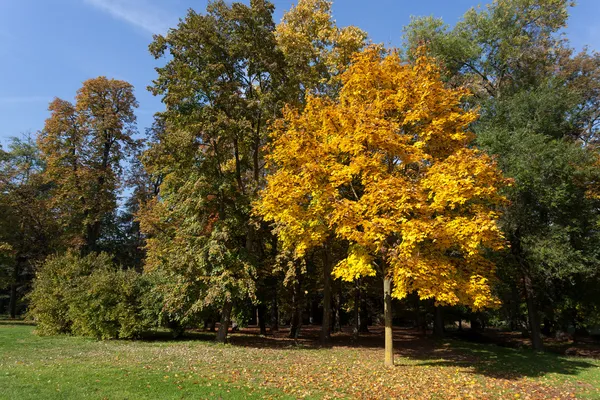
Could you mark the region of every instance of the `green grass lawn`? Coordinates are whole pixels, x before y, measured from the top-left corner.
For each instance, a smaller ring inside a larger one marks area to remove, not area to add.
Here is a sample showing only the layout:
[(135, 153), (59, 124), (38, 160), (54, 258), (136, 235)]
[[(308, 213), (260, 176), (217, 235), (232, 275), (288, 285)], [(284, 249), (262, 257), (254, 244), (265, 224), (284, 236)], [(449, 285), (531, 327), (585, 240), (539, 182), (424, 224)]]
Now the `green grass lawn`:
[(354, 344), (345, 337), (338, 337), (331, 348), (321, 348), (308, 342), (295, 343), (284, 339), (260, 338), (254, 335), (235, 334), (228, 346), (211, 343), (209, 334), (195, 334), (185, 340), (115, 341), (102, 342), (78, 337), (39, 337), (33, 334), (34, 326), (0, 323), (0, 399), (186, 399), (339, 398), (456, 399), (471, 398), (484, 399), (529, 398), (533, 399), (600, 398), (600, 361), (560, 356), (457, 341), (436, 342), (399, 332), (396, 336), (397, 355), (395, 368), (387, 369), (383, 367), (379, 336), (372, 335)]

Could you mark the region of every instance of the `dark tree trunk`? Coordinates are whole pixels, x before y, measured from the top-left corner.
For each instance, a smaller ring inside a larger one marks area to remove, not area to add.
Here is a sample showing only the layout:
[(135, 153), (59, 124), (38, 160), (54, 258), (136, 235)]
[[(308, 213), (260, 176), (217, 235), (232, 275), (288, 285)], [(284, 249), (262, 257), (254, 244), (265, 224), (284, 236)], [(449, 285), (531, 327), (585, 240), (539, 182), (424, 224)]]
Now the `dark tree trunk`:
[(363, 294), (361, 294), (360, 303), (360, 311), (359, 318), (360, 316), (359, 328), (359, 332), (362, 333), (368, 333), (369, 313), (366, 296), (363, 292)]
[(277, 296), (277, 292), (275, 289), (271, 303), (271, 319), (270, 328), (271, 332), (275, 332), (279, 331), (279, 314)]
[(520, 298), (518, 289), (518, 285), (513, 285), (511, 289), (511, 307), (509, 308), (510, 312), (510, 327), (511, 331), (517, 331), (519, 328), (518, 317), (519, 319), (519, 308), (521, 299)]
[(470, 330), (476, 332), (480, 332), (482, 331), (482, 327), (477, 317), (474, 316), (470, 318)]
[(335, 302), (335, 312), (334, 317), (333, 332), (341, 332), (341, 301), (342, 303), (341, 294), (341, 288), (338, 288), (338, 289), (335, 296), (336, 301)]
[(383, 281), (384, 297), (384, 309), (385, 331), (385, 359), (384, 364), (389, 367), (394, 365), (393, 338), (393, 326), (392, 303), (391, 292), (392, 294), (392, 283), (391, 278), (386, 277)]
[(437, 338), (442, 338), (444, 335), (444, 325), (443, 310), (441, 306), (435, 306), (434, 309), (434, 336)]
[(323, 277), (324, 281), (323, 314), (320, 338), (322, 343), (326, 343), (330, 341), (331, 329), (331, 295), (332, 287), (331, 267), (330, 258), (328, 253), (329, 249), (325, 245), (323, 256)]
[(290, 328), (289, 337), (292, 338), (297, 339), (299, 336), (301, 324), (301, 309), (302, 305), (301, 296), (301, 285), (299, 273), (297, 268), (296, 280), (293, 285), (292, 304), (292, 319), (290, 324)]
[(16, 318), (17, 300), (17, 283), (13, 282), (10, 287), (10, 295), (9, 308), (10, 318), (14, 319)]
[(360, 331), (360, 306), (359, 308), (360, 300), (360, 283), (357, 279), (355, 283), (354, 298), (354, 311), (353, 337), (355, 340), (358, 339)]
[(415, 328), (420, 329), (423, 335), (427, 335), (427, 322), (426, 313), (422, 312), (421, 309), (421, 301), (419, 297), (415, 295), (414, 299), (415, 317)]
[(535, 295), (530, 276), (526, 273), (524, 273), (523, 281), (527, 305), (532, 347), (535, 351), (543, 351), (543, 343), (541, 335), (541, 329), (535, 301)]
[(10, 318), (15, 319), (16, 315), (18, 298), (18, 291), (20, 270), (22, 260), (21, 257), (18, 257), (14, 266), (13, 273), (12, 282), (10, 286), (10, 291), (9, 310)]
[(220, 326), (216, 336), (216, 341), (220, 343), (227, 343), (227, 336), (229, 327), (231, 320), (231, 314), (233, 305), (231, 301), (226, 301), (224, 305), (223, 305), (221, 317)]
[(97, 245), (102, 227), (102, 221), (96, 221), (86, 226), (86, 239), (85, 254), (89, 254), (98, 251), (98, 245)]
[(258, 305), (257, 310), (257, 321), (260, 331), (260, 335), (264, 335), (263, 336), (267, 334), (266, 323), (266, 308), (262, 303)]

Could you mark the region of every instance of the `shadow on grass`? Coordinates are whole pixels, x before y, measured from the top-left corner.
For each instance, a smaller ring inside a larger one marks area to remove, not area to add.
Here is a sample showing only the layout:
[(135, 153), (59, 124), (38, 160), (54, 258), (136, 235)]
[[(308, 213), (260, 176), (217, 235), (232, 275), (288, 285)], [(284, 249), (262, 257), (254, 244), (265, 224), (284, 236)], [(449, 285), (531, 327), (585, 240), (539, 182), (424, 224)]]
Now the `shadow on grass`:
[(10, 325), (31, 326), (35, 326), (35, 323), (32, 321), (21, 319), (20, 318), (12, 319), (8, 317), (0, 317), (0, 326), (6, 325)]
[[(452, 339), (444, 340), (435, 340), (425, 336), (417, 330), (396, 328), (394, 332), (394, 341), (395, 353), (399, 356), (409, 359), (408, 364), (401, 361), (396, 365), (413, 365), (422, 366), (467, 368), (474, 374), (495, 378), (512, 380), (524, 377), (536, 378), (552, 373), (564, 375), (577, 375), (586, 369), (597, 368), (599, 366), (584, 359), (569, 358), (551, 353), (537, 353), (529, 349), (516, 349), (499, 346), (495, 344), (484, 344)], [(288, 349), (295, 348), (304, 349), (343, 348), (384, 349), (383, 328), (373, 326), (368, 334), (364, 334), (356, 341), (348, 331), (333, 334), (330, 342), (324, 347), (319, 340), (320, 326), (303, 326), (301, 337), (295, 340), (287, 337), (290, 330), (284, 329), (262, 337), (256, 328), (250, 327), (229, 335), (229, 344), (233, 346), (276, 349)], [(189, 331), (179, 340), (190, 340), (213, 341), (216, 334), (201, 331)], [(155, 337), (146, 338), (145, 340), (170, 340), (169, 334), (165, 333)]]
[[(550, 353), (537, 353), (527, 349), (513, 349), (501, 347), (493, 344), (475, 344), (452, 341), (439, 345), (433, 353), (426, 353), (418, 355), (412, 354), (407, 357), (420, 361), (416, 364), (424, 366), (440, 367), (444, 366), (470, 368), (472, 373), (494, 378), (512, 380), (524, 377), (538, 378), (551, 373), (576, 376), (586, 369), (597, 368), (599, 366), (584, 359), (568, 358)], [(401, 348), (398, 353), (403, 353)]]

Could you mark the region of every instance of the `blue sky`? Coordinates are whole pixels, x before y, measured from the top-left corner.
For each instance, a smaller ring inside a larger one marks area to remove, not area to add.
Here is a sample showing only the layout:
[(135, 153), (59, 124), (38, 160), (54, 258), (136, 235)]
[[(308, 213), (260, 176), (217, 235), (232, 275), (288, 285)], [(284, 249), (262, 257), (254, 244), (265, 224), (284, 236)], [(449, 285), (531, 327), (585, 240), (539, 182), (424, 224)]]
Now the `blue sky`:
[[(147, 50), (153, 33), (164, 33), (168, 28), (176, 25), (179, 18), (184, 16), (188, 7), (202, 12), (206, 6), (205, 0), (0, 0), (0, 143), (6, 144), (6, 138), (26, 132), (35, 132), (41, 129), (48, 115), (47, 106), (54, 96), (72, 101), (83, 80), (101, 75), (128, 81), (134, 85), (140, 106), (137, 112), (140, 133), (151, 124), (153, 113), (161, 109), (161, 103), (145, 89), (155, 76), (154, 67), (161, 64), (151, 57)], [(340, 26), (356, 25), (367, 31), (373, 41), (394, 45), (401, 44), (402, 27), (408, 23), (411, 15), (433, 15), (444, 18), (447, 23), (454, 24), (467, 9), (485, 2), (469, 0), (336, 0), (333, 7), (334, 16)], [(593, 49), (600, 49), (600, 28), (596, 19), (600, 16), (600, 0), (579, 0), (576, 8), (572, 9), (567, 34), (576, 48), (586, 45)], [(274, 0), (277, 9), (275, 19), (279, 21), (283, 13), (295, 0)]]

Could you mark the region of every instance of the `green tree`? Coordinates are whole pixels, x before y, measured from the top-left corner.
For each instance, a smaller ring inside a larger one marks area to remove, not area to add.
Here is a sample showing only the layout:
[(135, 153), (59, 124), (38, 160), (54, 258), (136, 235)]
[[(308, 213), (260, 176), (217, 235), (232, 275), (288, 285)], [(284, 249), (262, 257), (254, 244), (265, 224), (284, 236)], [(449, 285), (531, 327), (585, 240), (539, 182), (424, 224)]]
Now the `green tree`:
[(284, 57), (276, 45), (272, 15), (274, 8), (267, 0), (253, 0), (249, 5), (214, 1), (209, 3), (205, 16), (190, 10), (187, 16), (165, 36), (156, 36), (149, 49), (156, 59), (168, 55), (169, 59), (163, 67), (157, 68), (158, 76), (150, 90), (161, 97), (167, 109), (158, 116), (164, 127), (143, 157), (149, 174), (163, 177), (159, 197), (147, 204), (140, 216), (142, 227), (148, 236), (147, 270), (166, 270), (179, 284), (167, 299), (172, 305), (181, 304), (180, 294), (193, 293), (191, 311), (217, 305), (222, 309), (221, 326), (216, 339), (225, 342), (234, 303), (255, 297), (257, 270), (268, 247), (269, 232), (251, 217), (251, 202), (260, 187), (264, 174), (263, 147), (267, 140), (266, 129), (268, 121), (279, 114), (284, 96), (286, 79)]
[[(405, 31), (406, 46), (409, 53), (420, 43), (426, 44), (428, 50), (446, 70), (445, 77), (449, 84), (467, 84), (475, 94), (468, 103), (480, 105), (482, 117), (474, 127), (479, 146), (497, 157), (505, 174), (516, 182), (506, 190), (510, 203), (502, 217), (502, 225), (512, 249), (500, 255), (501, 275), (508, 287), (519, 285), (526, 300), (533, 348), (542, 350), (539, 309), (542, 303), (555, 302), (557, 309), (559, 300), (557, 289), (570, 281), (574, 282), (594, 276), (597, 262), (597, 200), (590, 193), (598, 179), (597, 156), (595, 148), (598, 128), (597, 104), (600, 85), (598, 55), (583, 53), (575, 55), (560, 32), (566, 25), (571, 0), (496, 0), (485, 9), (471, 9), (452, 30), (440, 20), (429, 17), (414, 19)], [(513, 295), (519, 291), (508, 290)]]

